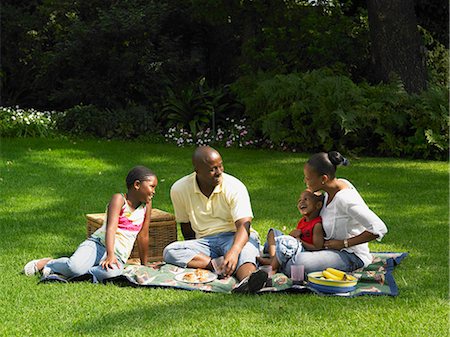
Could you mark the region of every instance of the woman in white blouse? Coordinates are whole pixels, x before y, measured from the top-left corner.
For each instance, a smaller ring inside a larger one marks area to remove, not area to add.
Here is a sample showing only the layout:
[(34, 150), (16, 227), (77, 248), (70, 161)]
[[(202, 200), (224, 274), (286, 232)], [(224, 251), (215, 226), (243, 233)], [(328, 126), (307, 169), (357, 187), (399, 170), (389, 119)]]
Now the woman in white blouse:
[[(338, 179), (335, 175), (337, 166), (349, 164), (347, 159), (338, 152), (333, 151), (328, 153), (323, 152), (312, 155), (304, 167), (304, 181), (309, 189), (313, 191), (321, 190), (325, 192), (324, 204), (321, 213), (325, 241), (324, 250), (316, 251), (306, 251), (298, 254), (296, 260), (290, 263), (304, 265), (306, 273), (322, 270), (331, 267), (345, 271), (350, 271), (367, 266), (373, 261), (367, 243), (375, 239), (380, 240), (387, 232), (387, 228), (383, 221), (372, 211), (368, 207), (355, 188), (350, 182), (344, 179)], [(290, 271), (290, 266), (288, 266), (286, 271)]]

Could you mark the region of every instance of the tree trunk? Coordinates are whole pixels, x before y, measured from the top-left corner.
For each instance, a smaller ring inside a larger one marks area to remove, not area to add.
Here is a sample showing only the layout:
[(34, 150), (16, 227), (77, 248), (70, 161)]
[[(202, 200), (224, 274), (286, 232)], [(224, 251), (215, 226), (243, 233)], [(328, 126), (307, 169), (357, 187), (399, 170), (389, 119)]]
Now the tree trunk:
[(424, 50), (421, 43), (421, 39), (417, 27), (416, 16), (414, 10), (414, 2), (410, 0), (367, 0), (369, 24), (370, 32), (372, 61), (374, 69), (374, 81), (387, 83), (396, 75), (401, 79), (407, 92), (412, 93), (418, 93), (426, 88), (427, 82), (427, 73)]

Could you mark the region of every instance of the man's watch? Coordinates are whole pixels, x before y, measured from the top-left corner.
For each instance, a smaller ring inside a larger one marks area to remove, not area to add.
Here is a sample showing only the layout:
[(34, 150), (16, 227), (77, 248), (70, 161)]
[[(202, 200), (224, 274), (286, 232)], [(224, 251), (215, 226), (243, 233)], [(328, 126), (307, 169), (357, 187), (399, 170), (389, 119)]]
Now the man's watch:
[(348, 242), (348, 240), (346, 239), (343, 240), (344, 246), (346, 248), (348, 248), (349, 247)]

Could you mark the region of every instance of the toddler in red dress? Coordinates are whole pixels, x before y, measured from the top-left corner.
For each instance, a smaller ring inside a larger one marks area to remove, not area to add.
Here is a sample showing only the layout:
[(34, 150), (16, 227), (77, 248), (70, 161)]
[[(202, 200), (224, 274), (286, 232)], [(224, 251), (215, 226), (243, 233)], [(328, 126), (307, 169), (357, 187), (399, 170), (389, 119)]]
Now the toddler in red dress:
[(298, 223), (296, 229), (292, 230), (289, 235), (285, 235), (279, 230), (273, 228), (268, 231), (266, 244), (264, 248), (265, 252), (269, 254), (269, 258), (258, 258), (260, 265), (271, 265), (274, 273), (289, 260), (298, 253), (305, 250), (311, 251), (323, 249), (324, 241), (324, 236), (322, 224), (322, 220), (319, 214), (323, 205), (324, 196), (321, 194), (314, 193), (308, 189), (302, 192), (297, 205), (298, 209), (303, 216)]

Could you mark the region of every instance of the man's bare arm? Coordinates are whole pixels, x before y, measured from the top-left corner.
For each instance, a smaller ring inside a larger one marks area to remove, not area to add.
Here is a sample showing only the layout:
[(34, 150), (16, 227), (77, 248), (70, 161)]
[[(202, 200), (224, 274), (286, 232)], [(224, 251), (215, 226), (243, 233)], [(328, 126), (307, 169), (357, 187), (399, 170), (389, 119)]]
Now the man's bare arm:
[(195, 239), (195, 233), (193, 230), (190, 222), (186, 223), (180, 223), (182, 234), (185, 240), (188, 240)]

